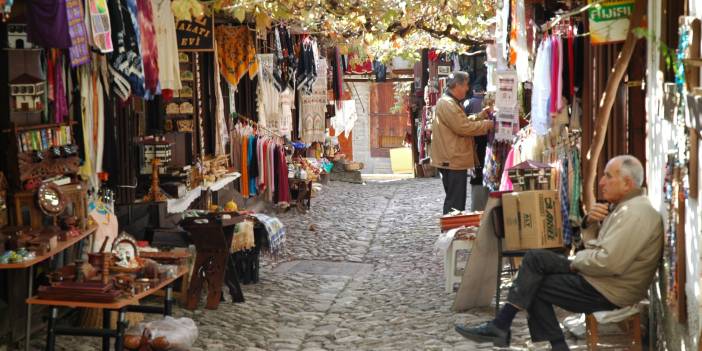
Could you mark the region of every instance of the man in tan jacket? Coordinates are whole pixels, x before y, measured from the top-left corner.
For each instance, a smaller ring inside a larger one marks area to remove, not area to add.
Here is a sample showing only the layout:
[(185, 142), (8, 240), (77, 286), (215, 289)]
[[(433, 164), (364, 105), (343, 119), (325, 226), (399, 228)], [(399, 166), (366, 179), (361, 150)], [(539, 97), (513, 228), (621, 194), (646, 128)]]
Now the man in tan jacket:
[(481, 341), (491, 341), (497, 346), (508, 346), (510, 342), (510, 329), (512, 320), (518, 311), (527, 310), (530, 333), (533, 341), (550, 341), (553, 350), (569, 350), (553, 309), (553, 305), (578, 313), (588, 313), (619, 308), (637, 303), (645, 297), (659, 263), (663, 245), (663, 218), (652, 206), (642, 191), (644, 172), (642, 165), (634, 156), (624, 155), (609, 160), (599, 184), (602, 196), (609, 204), (597, 204), (590, 209), (584, 222), (582, 233), (586, 248), (578, 252), (572, 262), (563, 256), (544, 250), (531, 250), (526, 254), (508, 295), (508, 302), (500, 310), (494, 320), (475, 326), (456, 325), (456, 330), (465, 337)]
[(467, 187), (467, 170), (472, 168), (477, 164), (475, 146), (473, 137), (486, 134), (493, 128), (493, 122), (484, 120), (487, 115), (487, 109), (482, 111), (478, 114), (468, 117), (464, 112), (461, 103), (469, 90), (469, 75), (465, 72), (457, 71), (450, 74), (447, 80), (447, 91), (438, 101), (436, 107), (435, 118), (432, 122), (432, 132), (430, 153), (431, 165), (439, 169), (446, 195), (443, 208), (443, 214), (449, 213), (453, 209), (461, 211), (465, 210)]

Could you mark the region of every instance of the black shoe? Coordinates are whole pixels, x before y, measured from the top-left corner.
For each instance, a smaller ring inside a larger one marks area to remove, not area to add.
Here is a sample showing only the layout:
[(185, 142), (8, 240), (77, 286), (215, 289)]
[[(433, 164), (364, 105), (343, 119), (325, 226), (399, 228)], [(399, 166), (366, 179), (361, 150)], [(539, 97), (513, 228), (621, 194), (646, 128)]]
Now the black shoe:
[(470, 326), (466, 325), (455, 325), (455, 330), (463, 336), (469, 339), (480, 342), (493, 342), (494, 346), (501, 347), (509, 347), (511, 338), (511, 332), (500, 329), (495, 326), (492, 321)]

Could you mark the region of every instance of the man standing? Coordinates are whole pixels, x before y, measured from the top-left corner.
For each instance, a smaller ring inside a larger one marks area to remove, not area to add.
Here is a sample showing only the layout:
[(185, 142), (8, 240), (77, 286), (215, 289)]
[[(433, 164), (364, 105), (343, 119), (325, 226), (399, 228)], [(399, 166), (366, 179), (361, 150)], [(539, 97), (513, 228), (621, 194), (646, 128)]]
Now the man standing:
[(663, 243), (663, 218), (651, 205), (641, 188), (644, 177), (644, 170), (639, 160), (629, 154), (610, 159), (599, 182), (600, 193), (609, 204), (596, 204), (588, 213), (584, 221), (582, 233), (586, 248), (578, 252), (571, 263), (566, 257), (544, 250), (531, 250), (526, 254), (508, 295), (507, 303), (501, 308), (494, 320), (474, 326), (456, 325), (456, 331), (470, 339), (480, 341), (491, 341), (497, 346), (504, 347), (510, 345), (511, 325), (517, 312), (523, 310), (528, 311), (528, 324), (532, 341), (550, 341), (553, 350), (561, 351), (569, 349), (553, 309), (554, 305), (575, 313), (592, 313), (636, 304), (645, 297), (661, 258)]
[[(483, 211), (486, 205), (489, 193), (489, 189), (483, 185), (483, 169), (488, 141), (488, 137), (484, 135), (482, 136), (476, 136), (474, 139), (476, 145), (477, 161), (470, 180), (471, 194), (471, 202), (470, 211)], [(481, 84), (474, 84), (472, 97), (464, 102), (464, 110), (467, 115), (477, 114), (481, 112), (483, 108), (485, 100), (485, 91)]]
[(446, 195), (442, 212), (446, 214), (454, 210), (465, 211), (467, 185), (467, 170), (473, 168), (476, 164), (476, 155), (473, 137), (485, 134), (494, 127), (492, 122), (483, 120), (487, 115), (487, 110), (484, 110), (476, 116), (466, 116), (461, 103), (469, 90), (469, 76), (466, 72), (458, 71), (449, 75), (447, 82), (447, 91), (438, 101), (436, 107), (435, 118), (432, 123), (432, 137), (430, 153), (431, 165), (439, 169)]

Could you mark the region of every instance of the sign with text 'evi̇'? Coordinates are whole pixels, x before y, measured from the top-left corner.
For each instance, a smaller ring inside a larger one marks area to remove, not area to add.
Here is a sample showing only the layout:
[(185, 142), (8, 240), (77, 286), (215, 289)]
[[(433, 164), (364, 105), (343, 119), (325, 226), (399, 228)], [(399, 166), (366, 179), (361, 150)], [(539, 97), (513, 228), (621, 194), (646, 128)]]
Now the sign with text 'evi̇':
[[(629, 29), (629, 18), (633, 10), (634, 0), (617, 0), (615, 1), (604, 1), (589, 8), (589, 25), (591, 40), (591, 44), (604, 44), (623, 41), (625, 40)], [(588, 0), (591, 4), (593, 0)]]
[(214, 20), (211, 13), (199, 18), (201, 19), (194, 18), (190, 21), (178, 21), (176, 27), (176, 33), (179, 51), (214, 51)]

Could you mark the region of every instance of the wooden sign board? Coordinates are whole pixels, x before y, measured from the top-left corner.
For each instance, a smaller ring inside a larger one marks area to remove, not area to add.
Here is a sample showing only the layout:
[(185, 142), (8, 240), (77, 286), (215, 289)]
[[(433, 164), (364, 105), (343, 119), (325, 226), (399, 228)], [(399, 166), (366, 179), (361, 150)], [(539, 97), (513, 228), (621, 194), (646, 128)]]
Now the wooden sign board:
[(192, 18), (194, 19), (191, 21), (178, 21), (176, 27), (176, 31), (178, 50), (181, 51), (198, 51), (202, 52), (207, 51), (214, 51), (214, 19), (212, 14), (208, 14), (199, 19)]

